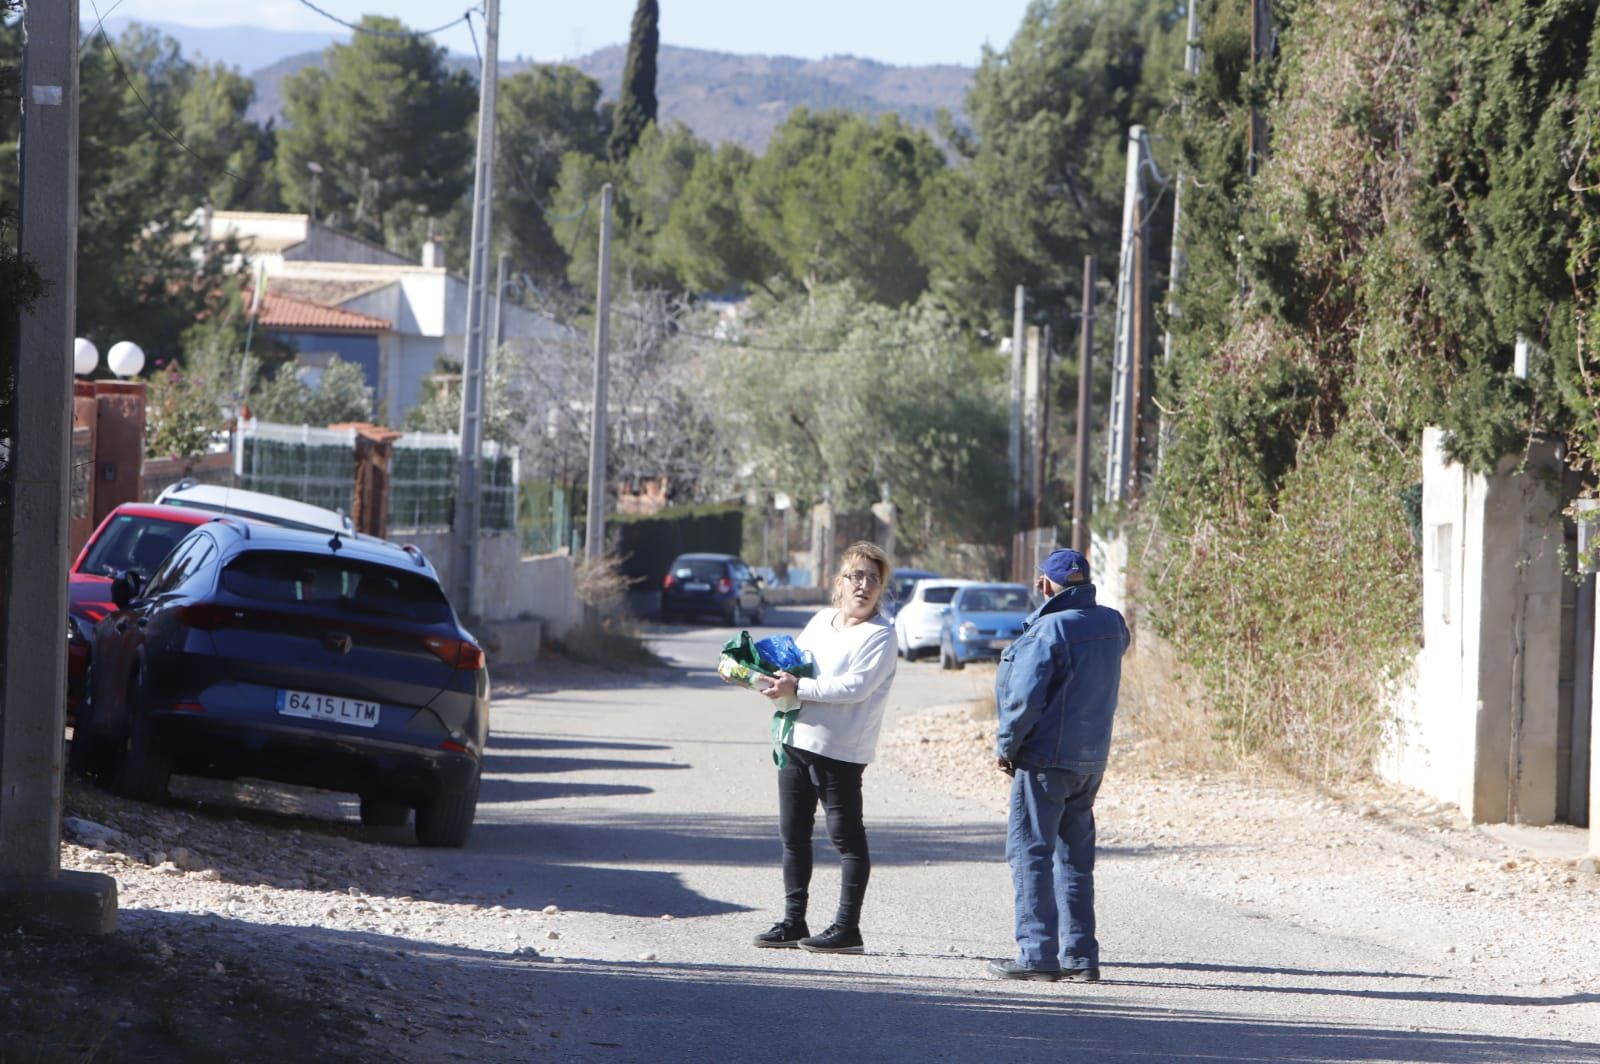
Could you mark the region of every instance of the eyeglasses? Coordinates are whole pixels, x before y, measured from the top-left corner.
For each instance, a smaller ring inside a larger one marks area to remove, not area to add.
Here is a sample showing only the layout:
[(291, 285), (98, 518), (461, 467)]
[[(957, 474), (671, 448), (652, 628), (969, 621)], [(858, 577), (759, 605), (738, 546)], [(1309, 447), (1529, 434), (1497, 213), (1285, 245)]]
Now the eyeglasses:
[(840, 579), (854, 585), (870, 588), (879, 586), (881, 582), (881, 576), (875, 571), (856, 570), (840, 574)]

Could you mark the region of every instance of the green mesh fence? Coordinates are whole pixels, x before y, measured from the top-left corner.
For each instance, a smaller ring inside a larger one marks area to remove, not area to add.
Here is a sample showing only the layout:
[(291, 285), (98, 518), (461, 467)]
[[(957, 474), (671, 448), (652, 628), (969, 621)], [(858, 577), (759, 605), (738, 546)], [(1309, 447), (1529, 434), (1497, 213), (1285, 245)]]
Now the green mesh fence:
[[(355, 431), (275, 425), (253, 421), (243, 428), (236, 440), (235, 465), (238, 486), (347, 512), (351, 505), (355, 464)], [(405, 435), (396, 442), (390, 465), (389, 533), (448, 530), (452, 522), (459, 453), (456, 435), (418, 433)], [(516, 529), (518, 460), (516, 451), (490, 442), (483, 447), (481, 470), (482, 501), (481, 528), (485, 531), (508, 531)]]
[(248, 423), (236, 439), (235, 469), (240, 487), (347, 513), (351, 509), (354, 478), (354, 431), (257, 423)]
[[(390, 466), (389, 531), (421, 532), (446, 530), (451, 526), (459, 457), (459, 438), (450, 434), (410, 433), (396, 442)], [(518, 461), (516, 451), (489, 442), (483, 446), (480, 473), (482, 508), (479, 525), (483, 531), (508, 531), (516, 529)]]

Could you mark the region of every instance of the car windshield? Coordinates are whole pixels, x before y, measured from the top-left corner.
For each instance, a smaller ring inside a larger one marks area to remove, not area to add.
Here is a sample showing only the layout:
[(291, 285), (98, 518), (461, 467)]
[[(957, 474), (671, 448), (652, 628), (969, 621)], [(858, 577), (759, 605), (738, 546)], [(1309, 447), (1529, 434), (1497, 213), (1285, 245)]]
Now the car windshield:
[(439, 585), (423, 576), (355, 560), (284, 552), (252, 551), (236, 557), (223, 571), (221, 585), (227, 591), (238, 596), (267, 602), (323, 605), (375, 616), (434, 624), (451, 619), (450, 607)]
[(961, 609), (971, 612), (1015, 612), (1026, 611), (1031, 607), (1026, 589), (1018, 588), (981, 588), (969, 590), (962, 598)]
[(124, 514), (116, 516), (96, 540), (85, 558), (81, 571), (89, 574), (113, 576), (124, 571), (137, 571), (147, 579), (171, 550), (190, 530), (190, 524), (152, 517)]
[(725, 563), (714, 560), (699, 559), (697, 560), (680, 560), (674, 565), (673, 576), (680, 581), (716, 582), (725, 576)]
[(930, 587), (923, 590), (923, 601), (932, 604), (949, 604), (957, 591), (957, 587)]

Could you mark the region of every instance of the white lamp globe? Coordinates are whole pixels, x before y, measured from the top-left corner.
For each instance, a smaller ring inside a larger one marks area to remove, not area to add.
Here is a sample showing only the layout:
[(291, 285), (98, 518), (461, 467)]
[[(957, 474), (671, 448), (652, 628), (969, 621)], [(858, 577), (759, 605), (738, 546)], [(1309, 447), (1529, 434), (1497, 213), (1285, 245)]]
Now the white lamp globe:
[(99, 353), (95, 343), (85, 338), (80, 337), (75, 339), (73, 348), (74, 370), (75, 375), (86, 376), (93, 372), (99, 361)]
[(130, 378), (137, 375), (143, 369), (145, 358), (142, 348), (130, 341), (120, 341), (112, 346), (107, 354), (107, 363), (113, 373), (122, 378)]

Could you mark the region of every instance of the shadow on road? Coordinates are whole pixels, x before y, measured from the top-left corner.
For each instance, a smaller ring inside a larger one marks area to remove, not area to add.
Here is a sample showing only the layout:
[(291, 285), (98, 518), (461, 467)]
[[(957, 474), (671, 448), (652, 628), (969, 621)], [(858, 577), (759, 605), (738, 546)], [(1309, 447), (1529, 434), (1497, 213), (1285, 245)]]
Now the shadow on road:
[[(264, 929), (217, 917), (152, 913), (142, 918), (148, 929), (178, 943), (197, 941), (229, 971), (248, 964), (253, 977), (341, 1003), (348, 1010), (334, 1036), (346, 1052), (388, 1054), (388, 1059), (436, 1059), (444, 1052), (481, 1061), (523, 1061), (558, 1046), (561, 1059), (667, 1063), (729, 1059), (775, 1061), (864, 1060), (909, 1064), (931, 1061), (1206, 1061), (1305, 1064), (1355, 1060), (1466, 1064), (1526, 1060), (1563, 1064), (1594, 1061), (1591, 1044), (1527, 1035), (1517, 1037), (1284, 1020), (1239, 1009), (1229, 1014), (1178, 1006), (1170, 996), (1156, 1005), (1133, 1004), (1111, 984), (1004, 984), (982, 978), (979, 960), (952, 956), (947, 970), (920, 976), (899, 975), (873, 967), (881, 958), (821, 958), (798, 952), (763, 955), (761, 964), (699, 964), (663, 959), (624, 963), (581, 958), (514, 960), (507, 952), (436, 945), (400, 936), (310, 928)], [(1593, 994), (1546, 1000), (1508, 995), (1484, 1004), (1510, 1007), (1593, 1002)], [(294, 942), (294, 950), (260, 950), (263, 934)], [(350, 978), (330, 985), (325, 974), (333, 959)], [(1351, 993), (1344, 988), (1307, 985), (1299, 993)], [(1422, 1002), (1437, 1000), (1430, 993), (1395, 992)], [(1174, 983), (1174, 990), (1203, 990), (1208, 983)], [(489, 1003), (528, 1003), (525, 1010), (483, 1006)], [(602, 871), (575, 869), (575, 877)]]

